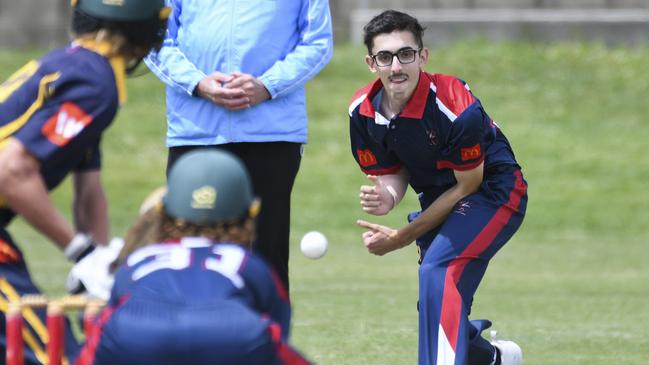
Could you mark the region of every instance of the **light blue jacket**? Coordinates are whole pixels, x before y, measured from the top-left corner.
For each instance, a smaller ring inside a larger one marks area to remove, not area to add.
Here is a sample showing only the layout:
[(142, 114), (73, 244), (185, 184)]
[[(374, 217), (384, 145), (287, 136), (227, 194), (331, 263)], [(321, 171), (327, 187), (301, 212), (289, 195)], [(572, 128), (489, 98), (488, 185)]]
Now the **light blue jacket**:
[[(167, 146), (220, 144), (232, 142), (254, 142), (283, 141), (305, 143), (307, 139), (306, 103), (304, 85), (330, 61), (333, 50), (332, 26), (328, 0), (166, 0), (172, 11), (169, 19), (167, 35), (161, 50), (150, 54), (145, 60), (148, 66), (167, 86)], [(229, 111), (192, 94), (199, 81), (208, 74), (217, 71), (228, 74), (237, 70), (259, 78), (271, 94), (271, 99), (242, 111)]]

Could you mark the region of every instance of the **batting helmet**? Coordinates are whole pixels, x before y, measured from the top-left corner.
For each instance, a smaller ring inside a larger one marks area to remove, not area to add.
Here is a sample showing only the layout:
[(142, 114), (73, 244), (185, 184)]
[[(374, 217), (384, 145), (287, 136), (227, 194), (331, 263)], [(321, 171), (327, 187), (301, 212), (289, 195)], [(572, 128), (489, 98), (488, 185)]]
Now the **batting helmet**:
[(103, 29), (122, 35), (126, 40), (128, 44), (122, 44), (117, 48), (117, 52), (128, 57), (126, 70), (128, 74), (132, 73), (146, 55), (152, 49), (158, 50), (161, 46), (166, 30), (167, 19), (171, 11), (169, 7), (165, 7), (164, 0), (72, 0), (72, 6), (74, 10), (72, 21), (72, 29), (75, 36), (93, 33)]
[(72, 7), (101, 20), (124, 22), (139, 21), (155, 18), (166, 19), (169, 10), (165, 6), (164, 0), (113, 0), (109, 1), (105, 0), (72, 0)]
[(234, 221), (249, 216), (253, 217), (257, 214), (259, 203), (254, 197), (249, 176), (242, 162), (235, 156), (228, 152), (223, 151), (202, 149), (190, 152), (180, 157), (170, 170), (167, 185), (167, 192), (163, 200), (164, 209), (169, 216), (182, 219), (190, 223), (203, 226), (211, 224)]

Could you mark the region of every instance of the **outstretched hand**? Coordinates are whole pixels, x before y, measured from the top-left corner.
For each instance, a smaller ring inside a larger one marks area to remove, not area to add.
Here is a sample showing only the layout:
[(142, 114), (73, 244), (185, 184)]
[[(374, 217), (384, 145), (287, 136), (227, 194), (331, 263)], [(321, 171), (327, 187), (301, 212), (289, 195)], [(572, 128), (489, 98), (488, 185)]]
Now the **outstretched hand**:
[(381, 225), (361, 220), (356, 220), (359, 226), (368, 229), (362, 234), (363, 242), (370, 253), (380, 256), (405, 246), (403, 243), (399, 242), (397, 235), (397, 230)]
[(359, 195), (360, 199), (360, 203), (363, 210), (366, 213), (378, 216), (387, 214), (395, 205), (395, 197), (389, 192), (387, 187), (384, 185), (379, 176), (371, 175), (367, 175), (367, 178), (371, 181), (373, 185), (365, 185), (361, 186)]

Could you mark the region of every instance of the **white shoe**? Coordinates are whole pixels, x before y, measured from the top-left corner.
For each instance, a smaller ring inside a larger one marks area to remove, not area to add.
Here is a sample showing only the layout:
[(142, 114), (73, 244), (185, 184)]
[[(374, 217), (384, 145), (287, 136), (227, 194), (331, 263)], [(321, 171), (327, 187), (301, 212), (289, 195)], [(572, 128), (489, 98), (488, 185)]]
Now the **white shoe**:
[(501, 359), (501, 365), (520, 365), (522, 362), (522, 351), (519, 345), (512, 341), (504, 340), (497, 340), (496, 337), (497, 332), (492, 330), (491, 333), (491, 344), (499, 350)]

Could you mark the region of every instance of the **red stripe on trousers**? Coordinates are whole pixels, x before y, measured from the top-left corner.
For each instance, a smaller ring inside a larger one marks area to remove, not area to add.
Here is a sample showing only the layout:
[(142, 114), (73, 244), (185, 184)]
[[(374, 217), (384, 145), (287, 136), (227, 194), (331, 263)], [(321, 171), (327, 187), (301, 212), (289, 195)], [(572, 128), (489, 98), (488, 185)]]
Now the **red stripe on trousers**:
[(471, 261), (478, 258), (480, 254), (486, 250), (510, 219), (513, 213), (517, 211), (522, 197), (525, 193), (527, 188), (523, 181), (521, 172), (518, 169), (515, 173), (516, 179), (515, 186), (510, 194), (508, 203), (500, 207), (494, 216), (483, 229), (461, 254), (456, 257), (449, 265), (445, 278), (440, 323), (453, 350), (455, 353), (456, 349), (461, 314), (462, 300), (461, 296), (456, 286), (467, 264)]

